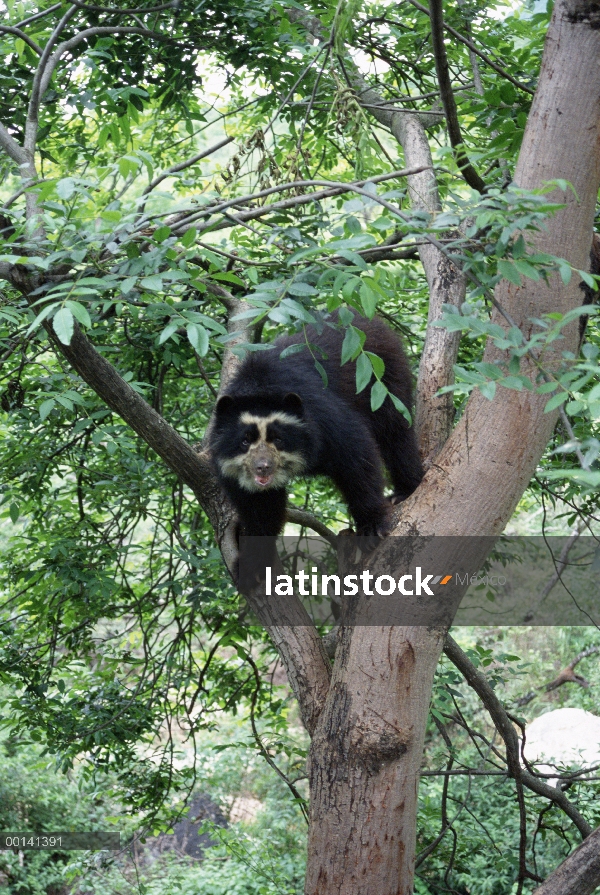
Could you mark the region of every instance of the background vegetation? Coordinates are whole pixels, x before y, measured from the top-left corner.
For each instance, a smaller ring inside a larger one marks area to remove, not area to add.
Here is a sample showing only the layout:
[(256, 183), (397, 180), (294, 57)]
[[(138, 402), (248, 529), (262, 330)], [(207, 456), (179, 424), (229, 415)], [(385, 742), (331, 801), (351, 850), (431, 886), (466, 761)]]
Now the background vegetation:
[[(5, 3), (0, 80), (3, 266), (38, 277), (22, 290), (6, 278), (0, 302), (0, 449), (2, 457), (0, 568), (0, 829), (120, 827), (125, 837), (168, 829), (193, 793), (208, 793), (228, 816), (236, 796), (259, 802), (254, 818), (213, 832), (218, 841), (202, 862), (154, 850), (114, 857), (0, 852), (0, 879), (11, 895), (120, 892), (293, 893), (302, 891), (306, 739), (278, 660), (262, 629), (251, 625), (214, 544), (212, 528), (190, 492), (134, 432), (82, 381), (51, 346), (71, 343), (75, 326), (82, 328), (125, 378), (190, 443), (202, 441), (225, 362), (232, 351), (261, 350), (279, 332), (321, 322), (324, 313), (341, 307), (348, 360), (356, 363), (358, 388), (370, 388), (373, 406), (386, 399), (377, 358), (365, 354), (351, 314), (381, 314), (402, 336), (415, 372), (423, 345), (429, 292), (415, 249), (433, 237), (472, 274), (465, 306), (447, 309), (446, 327), (462, 331), (454, 390), (457, 415), (473, 387), (492, 400), (497, 388), (541, 388), (566, 411), (513, 524), (520, 531), (596, 531), (600, 398), (597, 361), (600, 340), (592, 308), (581, 357), (566, 357), (562, 376), (535, 386), (519, 374), (519, 359), (532, 345), (513, 333), (514, 357), (507, 371), (480, 362), (490, 328), (488, 294), (501, 277), (578, 276), (591, 297), (595, 280), (557, 258), (531, 254), (526, 237), (556, 209), (543, 193), (525, 193), (509, 185), (535, 87), (549, 12), (542, 4), (445, 3), (450, 70), (468, 156), (487, 184), (482, 196), (467, 184), (448, 139), (441, 107), (427, 12), (418, 3), (314, 4), (328, 38), (316, 41), (296, 12), (270, 0), (135, 6), (33, 3)], [(430, 852), (419, 862), (417, 892), (506, 893), (517, 889), (520, 824), (514, 789), (497, 754), (499, 776), (432, 774), (446, 768), (491, 770), (480, 743), (493, 740), (492, 728), (478, 701), (446, 659), (438, 674), (421, 791), (419, 850)], [(525, 630), (457, 633), (507, 705), (548, 682), (583, 649), (599, 643), (597, 629)], [(355, 68), (386, 100), (425, 116), (444, 211), (434, 216), (409, 207), (399, 145), (379, 126), (356, 86)], [(543, 878), (579, 840), (560, 808), (526, 796), (527, 849), (536, 873)], [(336, 531), (347, 525), (346, 511), (328, 482), (296, 483), (290, 499)], [(518, 710), (526, 718), (563, 702), (599, 713), (597, 656), (584, 666), (590, 688), (565, 687)], [(25, 96), (36, 118), (37, 166), (29, 180), (11, 150), (31, 135)], [(596, 827), (598, 782), (568, 779), (569, 795)], [(40, 60), (63, 16), (52, 49), (60, 53), (48, 84), (39, 79)], [(544, 319), (538, 347), (560, 336), (565, 319)]]

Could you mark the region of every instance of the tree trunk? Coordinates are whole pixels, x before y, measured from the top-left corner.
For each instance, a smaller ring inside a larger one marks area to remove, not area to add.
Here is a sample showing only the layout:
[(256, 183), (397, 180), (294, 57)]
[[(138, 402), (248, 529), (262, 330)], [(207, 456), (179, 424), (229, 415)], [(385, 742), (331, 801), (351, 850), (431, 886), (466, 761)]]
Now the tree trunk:
[[(359, 627), (342, 631), (329, 693), (314, 735), (311, 752), (311, 804), (306, 895), (408, 895), (412, 894), (418, 782), (433, 674), (443, 645), (444, 627)], [(595, 3), (557, 1), (547, 36), (539, 85), (526, 131), (515, 179), (520, 186), (533, 189), (554, 178), (570, 180), (575, 192), (556, 197), (567, 204), (535, 238), (536, 249), (567, 258), (575, 269), (586, 269), (590, 249), (594, 211), (600, 179), (600, 33)], [(555, 425), (556, 413), (544, 414), (546, 396), (500, 389), (492, 402), (474, 393), (462, 418), (417, 492), (405, 504), (397, 534), (446, 535), (493, 535), (501, 533), (531, 477)], [(504, 281), (496, 292), (504, 309), (528, 335), (534, 328), (531, 318), (552, 311), (564, 312), (581, 304), (582, 296), (576, 274), (567, 287), (557, 278), (517, 287)], [(559, 365), (563, 351), (577, 349), (576, 325), (543, 358), (550, 369)], [(497, 313), (493, 320), (506, 325)], [(536, 378), (533, 363), (528, 371)]]
[(416, 837), (415, 815), (425, 728), (433, 678), (446, 631), (442, 628), (360, 627), (345, 629), (337, 653), (334, 674), (327, 702), (312, 742), (310, 782), (311, 796), (306, 894), (315, 895), (391, 895), (412, 892)]

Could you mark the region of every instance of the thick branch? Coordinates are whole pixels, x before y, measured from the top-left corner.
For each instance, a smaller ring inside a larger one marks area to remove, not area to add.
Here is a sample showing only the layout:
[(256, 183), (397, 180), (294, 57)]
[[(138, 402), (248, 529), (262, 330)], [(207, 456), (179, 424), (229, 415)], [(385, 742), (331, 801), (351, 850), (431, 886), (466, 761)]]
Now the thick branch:
[(568, 856), (550, 876), (535, 890), (534, 895), (592, 895), (600, 884), (600, 827), (592, 832), (578, 848)]
[(568, 800), (563, 792), (545, 783), (537, 777), (521, 767), (519, 757), (520, 751), (517, 733), (506, 711), (484, 675), (472, 663), (451, 636), (447, 635), (444, 647), (444, 652), (465, 678), (467, 682), (475, 691), (487, 709), (497, 730), (505, 743), (509, 775), (532, 791), (554, 802), (570, 818), (585, 839), (591, 832), (591, 827), (572, 803)]
[[(511, 82), (517, 88), (534, 96), (535, 91), (514, 78), (505, 70), (479, 49), (474, 43), (448, 24), (444, 23), (444, 29), (455, 37), (490, 66), (494, 70), (504, 78)], [(408, 0), (412, 5), (427, 15), (431, 15), (429, 9), (416, 0)]]
[(10, 157), (20, 166), (29, 166), (30, 160), (26, 152), (9, 133), (2, 123), (0, 123), (0, 146), (6, 153)]
[(444, 29), (442, 0), (430, 0), (430, 13), (432, 40), (439, 87), (445, 114), (450, 142), (455, 152), (456, 162), (468, 185), (481, 193), (485, 191), (486, 184), (473, 167), (467, 158), (460, 128), (456, 103), (450, 79), (448, 62), (444, 40)]
[[(237, 557), (236, 531), (231, 507), (219, 487), (207, 452), (197, 452), (120, 376), (118, 372), (97, 350), (76, 323), (70, 345), (64, 345), (54, 335), (52, 324), (48, 321), (46, 328), (55, 350), (66, 358), (73, 368), (101, 399), (127, 423), (167, 464), (183, 483), (189, 486), (209, 518), (227, 567), (233, 570)], [(282, 658), (290, 683), (299, 702), (303, 720), (310, 733), (315, 728), (329, 685), (329, 664), (320, 637), (306, 612), (306, 625), (298, 626), (298, 608), (287, 596), (281, 605), (262, 599), (249, 600), (251, 606), (268, 631)], [(41, 277), (29, 274), (25, 269), (13, 266), (10, 277), (11, 282), (33, 304), (31, 293), (42, 284)], [(289, 625), (284, 624), (288, 613), (290, 618)]]

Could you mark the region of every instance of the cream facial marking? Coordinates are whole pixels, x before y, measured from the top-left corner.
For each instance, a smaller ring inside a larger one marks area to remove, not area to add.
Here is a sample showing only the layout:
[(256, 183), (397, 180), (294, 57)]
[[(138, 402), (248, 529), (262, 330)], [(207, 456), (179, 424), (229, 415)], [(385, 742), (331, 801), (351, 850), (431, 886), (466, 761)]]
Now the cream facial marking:
[(268, 425), (275, 422), (279, 422), (286, 425), (290, 425), (300, 427), (304, 425), (303, 421), (292, 415), (284, 412), (276, 412), (272, 413), (267, 416), (261, 416), (247, 412), (243, 412), (240, 416), (240, 422), (245, 425), (256, 425), (259, 432), (260, 441), (266, 442), (267, 438), (267, 429)]

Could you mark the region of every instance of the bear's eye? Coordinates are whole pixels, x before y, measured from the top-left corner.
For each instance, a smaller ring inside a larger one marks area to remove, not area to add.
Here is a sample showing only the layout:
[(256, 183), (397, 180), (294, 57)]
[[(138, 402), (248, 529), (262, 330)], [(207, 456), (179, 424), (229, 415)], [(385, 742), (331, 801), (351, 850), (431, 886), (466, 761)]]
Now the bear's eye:
[(283, 441), (280, 437), (275, 437), (272, 442), (274, 446), (278, 449), (281, 449), (283, 446)]
[(241, 443), (241, 446), (245, 448), (249, 446), (250, 444), (250, 442), (248, 438), (244, 438)]

